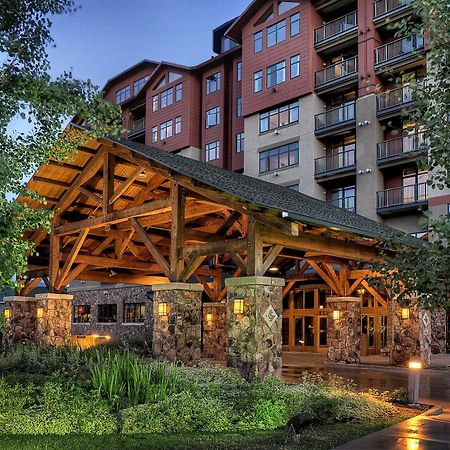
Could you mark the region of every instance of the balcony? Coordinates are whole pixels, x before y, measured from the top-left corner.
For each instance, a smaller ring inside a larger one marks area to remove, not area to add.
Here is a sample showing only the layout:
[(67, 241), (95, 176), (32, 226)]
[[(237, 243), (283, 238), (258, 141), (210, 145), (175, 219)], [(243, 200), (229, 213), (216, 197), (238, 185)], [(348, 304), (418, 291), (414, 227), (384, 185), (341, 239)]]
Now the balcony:
[(356, 173), (355, 154), (355, 150), (353, 149), (315, 159), (315, 179), (321, 180), (335, 178), (340, 178), (340, 177)]
[(396, 188), (388, 189), (377, 192), (377, 212), (381, 215), (392, 215), (403, 212), (416, 210), (420, 208), (425, 208), (428, 206), (427, 195), (427, 183), (419, 183)]
[(357, 56), (355, 56), (346, 60), (338, 62), (323, 69), (315, 73), (315, 90), (319, 93), (326, 93), (332, 91), (333, 93), (337, 93), (353, 84), (357, 84), (358, 78), (358, 60)]
[(377, 102), (377, 117), (381, 119), (388, 119), (402, 114), (406, 110), (412, 106), (414, 102), (414, 89), (408, 85), (393, 89), (378, 95)]
[(134, 137), (141, 134), (145, 132), (145, 117), (130, 123), (128, 136), (129, 138)]
[(378, 149), (377, 158), (378, 165), (386, 167), (401, 163), (409, 162), (409, 161), (426, 152), (426, 145), (424, 137), (424, 133), (417, 133), (385, 141), (377, 144)]
[(409, 14), (413, 11), (412, 0), (376, 0), (374, 3), (374, 15), (373, 21), (376, 27), (387, 26), (387, 24), (404, 17)]
[(394, 71), (401, 69), (404, 70), (420, 65), (424, 62), (424, 56), (422, 52), (424, 48), (424, 41), (423, 36), (418, 35), (414, 35), (410, 37), (404, 37), (378, 47), (374, 50), (375, 54), (375, 72), (379, 74), (383, 72), (389, 71), (389, 75)]
[(330, 135), (337, 134), (355, 128), (356, 124), (355, 115), (355, 102), (353, 101), (316, 115), (315, 116), (315, 135), (318, 136), (325, 137)]
[(354, 11), (325, 24), (314, 30), (314, 41), (315, 47), (318, 52), (337, 51), (353, 43), (357, 43), (357, 12)]
[(317, 12), (327, 15), (338, 13), (344, 8), (351, 4), (356, 2), (353, 0), (311, 0)]

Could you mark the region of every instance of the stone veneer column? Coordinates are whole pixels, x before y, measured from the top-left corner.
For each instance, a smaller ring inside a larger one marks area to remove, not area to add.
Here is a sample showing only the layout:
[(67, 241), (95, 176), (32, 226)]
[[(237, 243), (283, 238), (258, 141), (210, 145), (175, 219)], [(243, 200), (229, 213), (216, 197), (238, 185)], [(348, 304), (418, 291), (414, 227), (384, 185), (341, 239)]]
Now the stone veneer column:
[[(327, 299), (328, 312), (327, 323), (327, 340), (328, 346), (327, 361), (335, 363), (359, 363), (361, 350), (361, 302), (359, 297), (331, 297)], [(334, 319), (334, 311), (338, 311), (339, 315), (338, 319)]]
[[(270, 374), (281, 377), (282, 365), (282, 288), (285, 283), (284, 279), (256, 276), (251, 277), (230, 278), (225, 281), (228, 289), (227, 298), (227, 333), (228, 337), (227, 352), (227, 365), (238, 369), (242, 376), (248, 380), (258, 377), (263, 378)], [(234, 308), (236, 300), (243, 300), (243, 313), (236, 314)]]
[(447, 314), (445, 308), (438, 308), (431, 311), (431, 350), (432, 354), (442, 354), (446, 353), (446, 330)]
[[(72, 302), (73, 296), (66, 294), (44, 293), (35, 295), (36, 301), (37, 316), (36, 337), (36, 341), (50, 345), (58, 346), (69, 345), (71, 341), (72, 311)], [(39, 317), (39, 311), (40, 307), (42, 312), (42, 317)]]
[(429, 366), (431, 361), (431, 315), (430, 311), (415, 307), (409, 308), (409, 318), (402, 318), (402, 308), (394, 299), (390, 303), (392, 322), (390, 331), (389, 342), (391, 343), (390, 356), (390, 364), (397, 366), (406, 365), (410, 359), (420, 359), (424, 366)]
[[(201, 284), (174, 283), (166, 283), (152, 286), (154, 292), (153, 303), (154, 326), (153, 331), (153, 354), (155, 358), (172, 362), (179, 361), (187, 365), (197, 365), (201, 356), (201, 299), (203, 288)], [(163, 303), (167, 308), (167, 316), (160, 315), (159, 305)]]
[(6, 330), (4, 338), (4, 342), (9, 345), (35, 340), (36, 328), (36, 301), (34, 298), (19, 296), (4, 297), (4, 310), (10, 310), (10, 318), (6, 320)]
[(222, 361), (226, 360), (227, 332), (227, 317), (226, 304), (221, 302), (212, 302), (208, 303), (203, 303), (203, 353), (204, 357)]

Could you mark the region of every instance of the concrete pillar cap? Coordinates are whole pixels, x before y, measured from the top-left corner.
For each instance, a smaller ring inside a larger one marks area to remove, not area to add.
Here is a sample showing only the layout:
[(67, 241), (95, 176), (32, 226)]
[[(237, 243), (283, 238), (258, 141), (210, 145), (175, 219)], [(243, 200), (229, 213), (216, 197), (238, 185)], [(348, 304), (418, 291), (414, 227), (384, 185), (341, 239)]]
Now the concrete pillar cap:
[(360, 297), (327, 297), (326, 302), (329, 303), (335, 303), (354, 302), (359, 302), (361, 301)]
[(22, 302), (28, 301), (28, 302), (32, 301), (36, 301), (37, 300), (33, 297), (17, 296), (8, 296), (10, 297), (5, 297), (3, 298), (3, 302), (11, 302), (24, 301)]
[(179, 290), (192, 291), (203, 291), (203, 286), (199, 283), (188, 283), (175, 282), (171, 283), (165, 283), (152, 285), (151, 288), (154, 292), (161, 291)]
[(42, 294), (37, 294), (35, 295), (35, 299), (40, 300), (52, 299), (57, 300), (73, 300), (73, 295), (68, 294), (48, 293), (40, 293)]
[(225, 284), (227, 287), (256, 285), (265, 286), (272, 286), (283, 287), (285, 284), (285, 280), (282, 278), (276, 278), (260, 276), (246, 276), (248, 277), (229, 278), (225, 280)]

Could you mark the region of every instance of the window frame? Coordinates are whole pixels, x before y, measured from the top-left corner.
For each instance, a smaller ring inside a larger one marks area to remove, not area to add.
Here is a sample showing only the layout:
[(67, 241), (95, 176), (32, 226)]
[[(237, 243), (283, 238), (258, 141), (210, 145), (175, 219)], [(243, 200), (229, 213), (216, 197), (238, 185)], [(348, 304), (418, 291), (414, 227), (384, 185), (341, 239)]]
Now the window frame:
[(159, 95), (157, 94), (153, 96), (152, 97), (152, 112), (154, 112), (158, 111), (159, 107)]
[[(163, 141), (168, 139), (172, 137), (173, 135), (173, 120), (171, 119), (169, 120), (164, 122), (160, 124), (160, 140)], [(168, 131), (168, 130), (170, 130), (170, 135)], [(163, 132), (164, 129), (164, 134)]]
[[(286, 40), (287, 36), (286, 32), (286, 28), (287, 24), (286, 19), (280, 21), (266, 28), (266, 33), (267, 49), (275, 46)], [(272, 36), (275, 36), (275, 41), (271, 43)], [(281, 37), (278, 35), (283, 32)]]
[[(260, 71), (254, 72), (253, 77), (253, 93), (256, 94), (263, 91), (263, 70), (258, 70)], [(260, 89), (258, 90), (256, 90), (256, 82), (259, 82)], [(259, 73), (260, 75), (260, 77), (256, 77)]]
[[(123, 304), (123, 324), (142, 324), (145, 322), (146, 310), (146, 302), (127, 302)], [(134, 320), (130, 320), (133, 316)]]
[[(97, 323), (102, 324), (113, 324), (117, 323), (118, 319), (117, 314), (118, 309), (117, 307), (117, 303), (107, 304), (109, 303), (105, 304), (98, 304), (97, 307)], [(115, 306), (115, 315), (113, 314), (111, 320), (100, 320), (101, 318), (103, 319), (107, 316), (105, 314), (102, 318), (101, 316), (100, 310), (104, 308), (110, 309), (108, 308), (114, 309)]]
[[(221, 111), (220, 110), (220, 106), (216, 106), (216, 107), (210, 109), (206, 111), (205, 116), (206, 122), (205, 120), (205, 125), (206, 129), (212, 128), (218, 125), (220, 125), (221, 121), (220, 115)], [(214, 123), (210, 123), (209, 120), (214, 117)]]
[[(208, 162), (220, 159), (220, 141), (218, 140), (219, 141), (214, 141), (205, 145), (205, 161)], [(215, 156), (215, 158), (210, 158), (211, 152), (214, 152)]]
[[(115, 98), (115, 103), (117, 104), (121, 104), (130, 98), (131, 98), (131, 87), (132, 86), (128, 85), (116, 91)], [(122, 99), (123, 95), (125, 97)]]
[(261, 31), (255, 32), (253, 36), (253, 54), (257, 54), (263, 51), (264, 47), (264, 34), (262, 29)]
[[(259, 168), (259, 174), (262, 175), (276, 171), (294, 167), (299, 165), (300, 156), (299, 141), (295, 141), (284, 145), (278, 146), (259, 152), (258, 156)], [(284, 155), (287, 155), (287, 165), (281, 165), (282, 157), (284, 160)], [(277, 161), (276, 167), (271, 167), (270, 161)], [(268, 161), (263, 165), (267, 168), (262, 171), (263, 161)]]
[(181, 133), (182, 131), (182, 116), (179, 116), (175, 117), (175, 133), (173, 134), (177, 135)]
[(245, 133), (243, 132), (241, 132), (236, 134), (236, 153), (240, 153), (244, 152), (245, 148)]
[[(283, 60), (271, 65), (266, 68), (266, 88), (269, 89), (284, 83), (286, 80), (286, 60)], [(283, 74), (283, 79), (282, 81), (278, 81), (278, 77), (280, 72)], [(275, 84), (269, 84), (269, 83), (273, 82), (272, 77), (275, 73), (275, 80), (276, 80)], [(273, 69), (272, 71), (270, 70)]]
[[(162, 109), (166, 108), (170, 106), (174, 103), (174, 89), (175, 88), (171, 87), (160, 93), (160, 109)], [(165, 103), (163, 106), (163, 98)]]
[[(299, 12), (290, 16), (290, 37), (293, 37), (299, 35), (301, 32), (301, 16), (300, 12)], [(293, 26), (294, 24), (298, 24), (298, 31), (294, 32), (293, 31)], [(298, 20), (297, 18), (298, 16)]]
[[(299, 122), (299, 101), (295, 101), (264, 112), (259, 114), (259, 133), (262, 134), (267, 133), (282, 127), (294, 124)], [(284, 113), (287, 112), (288, 116), (288, 122), (283, 124), (281, 120), (282, 113)], [(270, 127), (274, 120), (270, 120), (276, 116), (277, 118), (277, 125), (273, 127)], [(263, 122), (267, 122), (267, 128), (262, 126)]]
[[(298, 54), (290, 57), (290, 79), (294, 79), (295, 78), (300, 77), (301, 73), (300, 66), (300, 60), (301, 62), (300, 54)], [(297, 67), (298, 70), (296, 75), (293, 75), (293, 67)], [(297, 61), (293, 62), (294, 57), (295, 59), (296, 57)]]
[(175, 86), (175, 102), (178, 102), (182, 100), (183, 96), (183, 83), (180, 83)]
[(239, 61), (236, 65), (236, 78), (237, 82), (241, 82), (242, 80), (242, 61)]
[(236, 100), (236, 117), (242, 117), (243, 113), (243, 107), (242, 96), (239, 96)]
[[(72, 322), (75, 324), (84, 324), (91, 323), (92, 318), (92, 314), (91, 305), (85, 304), (81, 304), (79, 305), (73, 305), (73, 318)], [(77, 309), (79, 309), (80, 308), (85, 308), (85, 312), (83, 313), (77, 313)], [(83, 320), (77, 320), (80, 316)]]
[(151, 139), (152, 143), (157, 143), (158, 141), (158, 127), (157, 125), (153, 127), (152, 126), (151, 135)]
[(208, 76), (206, 79), (206, 95), (209, 95), (215, 92), (217, 92), (221, 90), (221, 72), (220, 71)]

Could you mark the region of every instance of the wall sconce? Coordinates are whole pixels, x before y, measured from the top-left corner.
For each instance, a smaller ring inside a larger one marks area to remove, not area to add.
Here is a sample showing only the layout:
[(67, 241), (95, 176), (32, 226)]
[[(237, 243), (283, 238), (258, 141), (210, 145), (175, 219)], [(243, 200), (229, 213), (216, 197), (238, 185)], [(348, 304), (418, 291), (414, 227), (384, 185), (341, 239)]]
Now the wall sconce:
[(340, 318), (340, 311), (338, 310), (334, 310), (333, 313), (333, 320), (339, 320)]
[(158, 304), (158, 315), (161, 317), (166, 317), (168, 314), (168, 304), (164, 302)]
[(356, 289), (358, 290), (356, 291), (359, 296), (360, 296), (364, 295), (366, 291), (365, 290), (364, 288), (358, 288), (360, 289)]
[(206, 316), (206, 321), (208, 326), (211, 326), (213, 321), (212, 313), (207, 313)]
[(37, 310), (37, 317), (38, 319), (42, 319), (44, 315), (44, 309), (42, 307), (38, 307)]
[(410, 309), (408, 308), (402, 308), (402, 319), (409, 319), (410, 317)]
[(4, 310), (4, 316), (5, 320), (9, 321), (11, 318), (11, 309), (8, 308)]
[(244, 312), (244, 299), (240, 298), (242, 299), (234, 299), (234, 303), (233, 308), (234, 314), (243, 314)]

